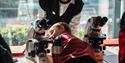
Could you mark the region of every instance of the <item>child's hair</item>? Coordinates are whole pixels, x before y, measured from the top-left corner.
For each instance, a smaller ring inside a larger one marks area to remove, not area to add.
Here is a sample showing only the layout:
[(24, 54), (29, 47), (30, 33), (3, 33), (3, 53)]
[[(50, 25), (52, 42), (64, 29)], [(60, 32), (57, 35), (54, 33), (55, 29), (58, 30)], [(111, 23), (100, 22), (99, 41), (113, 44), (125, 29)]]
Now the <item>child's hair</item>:
[(64, 33), (65, 32), (71, 33), (71, 30), (68, 24), (64, 22), (59, 22), (57, 23), (56, 23), (53, 25), (52, 26), (50, 29), (51, 30), (62, 27), (63, 25), (64, 29)]

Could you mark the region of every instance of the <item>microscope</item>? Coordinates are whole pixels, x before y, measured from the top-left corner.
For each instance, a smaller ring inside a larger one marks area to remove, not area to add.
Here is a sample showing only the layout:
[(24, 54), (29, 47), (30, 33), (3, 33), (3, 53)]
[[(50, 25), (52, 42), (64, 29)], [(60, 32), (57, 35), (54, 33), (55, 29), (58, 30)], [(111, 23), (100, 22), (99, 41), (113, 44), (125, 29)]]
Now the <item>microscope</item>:
[(99, 63), (102, 63), (103, 62), (103, 58), (104, 50), (106, 49), (104, 45), (103, 44), (103, 40), (107, 39), (106, 38), (106, 34), (104, 34), (101, 32), (101, 28), (105, 25), (108, 20), (108, 18), (107, 17), (95, 16), (97, 17), (92, 17), (89, 19), (88, 20), (88, 21), (85, 28), (86, 30), (85, 29), (85, 34), (83, 40), (87, 42), (91, 45), (95, 52), (96, 59), (97, 59)]
[(32, 27), (28, 33), (28, 39), (26, 45), (26, 53), (27, 57), (25, 58), (27, 58), (33, 62), (36, 63), (49, 63), (48, 59), (46, 54), (47, 54), (51, 53), (51, 49), (48, 49), (50, 43), (53, 43), (53, 39), (50, 38), (46, 36), (46, 32), (48, 31), (46, 31), (49, 27), (49, 25), (45, 22), (48, 20), (44, 19), (41, 19), (43, 20), (36, 20), (34, 26)]

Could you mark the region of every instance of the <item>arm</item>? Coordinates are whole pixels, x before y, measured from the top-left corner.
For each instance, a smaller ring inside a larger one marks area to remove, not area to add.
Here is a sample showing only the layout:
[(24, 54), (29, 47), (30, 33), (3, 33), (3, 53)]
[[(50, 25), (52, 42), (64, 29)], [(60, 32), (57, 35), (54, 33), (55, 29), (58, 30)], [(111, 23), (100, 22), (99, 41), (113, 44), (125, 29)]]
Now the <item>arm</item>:
[(82, 60), (84, 61), (82, 62), (86, 62), (88, 61), (82, 59), (89, 58), (86, 60), (90, 60), (94, 63), (96, 63), (96, 61), (95, 57), (94, 52), (90, 46), (90, 45), (84, 42), (83, 42), (80, 40), (76, 38), (71, 40), (70, 40), (64, 49), (63, 48), (63, 53), (65, 53), (65, 54), (62, 59), (64, 59), (66, 61), (78, 61), (75, 59), (80, 58)]
[(37, 18), (41, 20), (42, 19), (44, 18), (46, 13), (45, 12), (42, 8), (41, 8), (40, 7), (38, 13)]
[(73, 34), (76, 34), (78, 26), (80, 23), (81, 14), (80, 13), (78, 14), (72, 18), (72, 19), (69, 25)]

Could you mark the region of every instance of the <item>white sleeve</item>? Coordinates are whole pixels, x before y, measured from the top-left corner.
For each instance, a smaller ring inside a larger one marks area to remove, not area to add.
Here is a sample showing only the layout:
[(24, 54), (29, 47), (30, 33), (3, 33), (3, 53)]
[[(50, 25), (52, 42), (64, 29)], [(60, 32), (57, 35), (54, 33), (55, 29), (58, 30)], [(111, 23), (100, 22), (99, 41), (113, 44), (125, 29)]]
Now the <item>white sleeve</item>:
[(44, 18), (46, 13), (45, 12), (42, 8), (39, 8), (37, 16), (38, 19), (43, 19)]
[(76, 34), (78, 27), (78, 26), (80, 22), (81, 13), (78, 14), (72, 18), (72, 19), (69, 25), (73, 34)]

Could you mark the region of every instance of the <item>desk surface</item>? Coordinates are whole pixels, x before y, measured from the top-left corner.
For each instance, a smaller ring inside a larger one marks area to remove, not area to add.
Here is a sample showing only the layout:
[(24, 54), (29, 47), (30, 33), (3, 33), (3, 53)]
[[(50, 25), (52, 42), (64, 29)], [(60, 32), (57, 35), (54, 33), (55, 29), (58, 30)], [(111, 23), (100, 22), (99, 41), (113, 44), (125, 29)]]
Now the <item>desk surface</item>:
[(119, 44), (118, 39), (107, 39), (105, 40), (104, 41), (104, 45), (107, 46), (118, 46)]
[[(12, 52), (14, 56), (19, 56), (24, 55), (24, 53), (26, 45), (21, 45), (23, 46), (10, 46)], [(118, 46), (119, 42), (118, 44), (118, 39), (108, 39), (104, 40), (104, 45), (107, 46)]]

